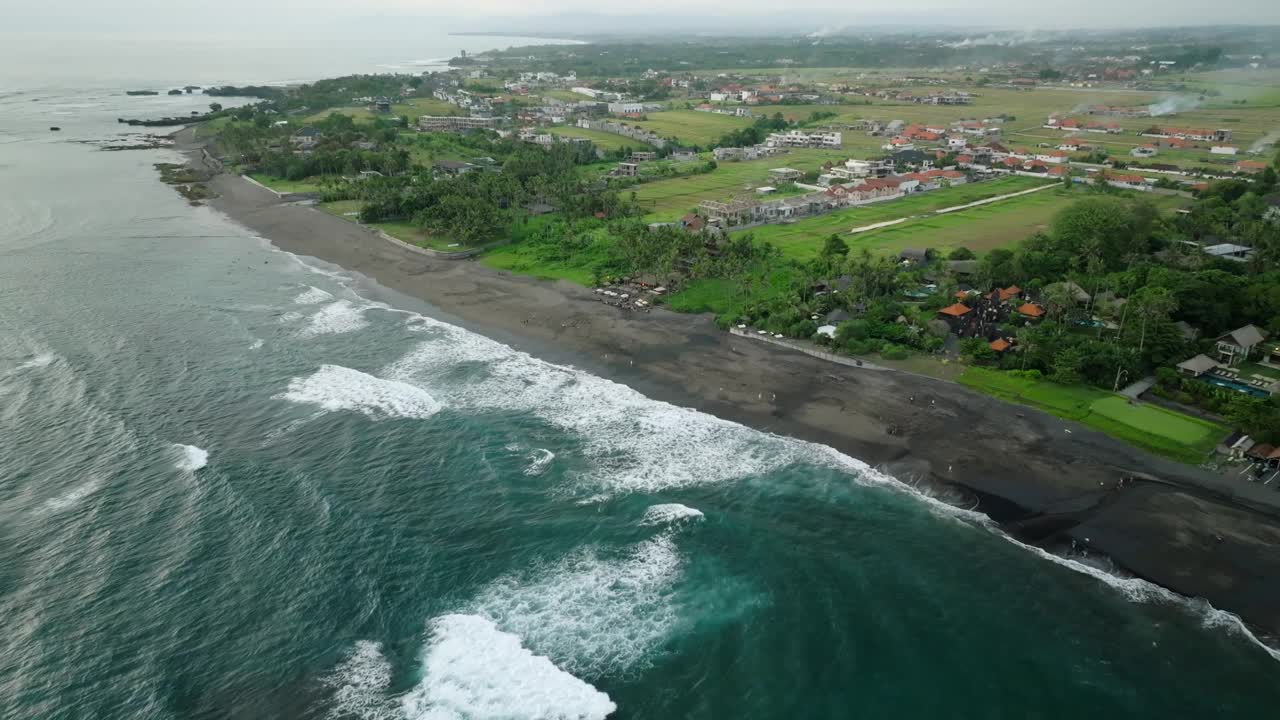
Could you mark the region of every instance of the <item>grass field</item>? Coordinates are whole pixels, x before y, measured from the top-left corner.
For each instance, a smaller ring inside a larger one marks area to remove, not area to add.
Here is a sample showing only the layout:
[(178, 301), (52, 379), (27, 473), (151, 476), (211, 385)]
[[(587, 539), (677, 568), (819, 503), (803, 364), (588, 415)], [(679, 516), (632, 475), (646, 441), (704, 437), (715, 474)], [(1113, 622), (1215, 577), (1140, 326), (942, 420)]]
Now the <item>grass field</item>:
[[(851, 249), (867, 247), (874, 252), (896, 253), (905, 248), (929, 248), (950, 249), (961, 246), (980, 252), (1015, 243), (1047, 228), (1055, 214), (1081, 196), (1080, 191), (1053, 189), (948, 214), (911, 220), (889, 227), (845, 237)], [(1167, 211), (1187, 203), (1184, 198), (1143, 194), (1142, 198), (1155, 204), (1159, 209)], [(819, 235), (795, 250), (783, 244), (782, 249), (795, 257), (810, 257), (817, 252), (823, 236)]]
[(454, 252), (468, 249), (468, 246), (447, 238), (441, 238), (428, 234), (412, 223), (405, 221), (387, 221), (389, 222), (369, 223), (370, 227), (378, 228), (389, 235), (405, 242), (419, 246), (447, 252)]
[(541, 261), (527, 246), (516, 243), (485, 252), (480, 261), (486, 265), (511, 272), (543, 279), (566, 280), (587, 287), (593, 285), (593, 272), (583, 265), (562, 262), (552, 263)]
[(726, 133), (748, 126), (752, 123), (752, 119), (688, 110), (676, 110), (647, 114), (647, 120), (628, 120), (627, 122), (649, 129), (662, 137), (677, 137), (682, 142), (688, 144), (707, 145)]
[(358, 121), (371, 121), (375, 116), (386, 117), (397, 117), (406, 114), (412, 123), (421, 115), (432, 115), (447, 116), (464, 114), (462, 110), (456, 106), (433, 98), (411, 98), (404, 103), (392, 105), (392, 111), (389, 115), (373, 113), (364, 106), (358, 106), (334, 108), (315, 113), (305, 118), (304, 122), (313, 122), (322, 119), (332, 113), (337, 113), (350, 116)]
[[(1055, 214), (1079, 197), (1079, 193), (1055, 189), (942, 215), (910, 220), (894, 226), (846, 237), (846, 241), (852, 249), (867, 247), (874, 251), (896, 253), (908, 247), (949, 249), (961, 246), (980, 252), (1011, 244), (1047, 228)], [(812, 256), (821, 241), (819, 237), (805, 249), (804, 257)]]
[(563, 137), (577, 137), (589, 139), (601, 150), (608, 151), (628, 147), (638, 150), (652, 149), (648, 144), (636, 140), (611, 133), (568, 126), (559, 126), (546, 129), (552, 134)]
[(790, 167), (804, 171), (817, 171), (824, 161), (840, 162), (848, 158), (846, 152), (833, 150), (797, 149), (778, 156), (753, 161), (720, 163), (715, 171), (707, 174), (661, 180), (635, 186), (636, 200), (647, 211), (651, 221), (665, 221), (675, 219), (690, 211), (702, 200), (728, 200), (736, 193), (750, 193), (753, 188), (768, 183), (770, 168)]
[(356, 217), (364, 204), (361, 200), (345, 200), (325, 203), (320, 203), (314, 206), (323, 212), (350, 220), (356, 221)]
[(252, 179), (271, 189), (281, 193), (306, 193), (319, 192), (320, 186), (318, 182), (319, 178), (310, 178), (299, 181), (291, 181), (264, 174), (259, 173), (250, 175)]
[(1126, 398), (1094, 388), (1078, 386), (1063, 386), (1048, 381), (1019, 378), (1003, 372), (981, 368), (969, 368), (958, 378), (961, 384), (1005, 400), (1036, 407), (1058, 417), (1078, 422), (1156, 454), (1191, 464), (1201, 462), (1227, 432), (1225, 426), (1146, 404), (1131, 405)]
[[(1033, 178), (1011, 176), (988, 182), (967, 184), (913, 195), (908, 197), (871, 204), (802, 219), (790, 224), (773, 224), (742, 231), (751, 233), (758, 239), (771, 241), (786, 253), (803, 260), (817, 255), (825, 238), (834, 233), (845, 235), (852, 228), (907, 217), (1045, 185), (1045, 181)], [(845, 237), (847, 242), (857, 242), (860, 236)], [(1015, 203), (1018, 197), (992, 204)]]

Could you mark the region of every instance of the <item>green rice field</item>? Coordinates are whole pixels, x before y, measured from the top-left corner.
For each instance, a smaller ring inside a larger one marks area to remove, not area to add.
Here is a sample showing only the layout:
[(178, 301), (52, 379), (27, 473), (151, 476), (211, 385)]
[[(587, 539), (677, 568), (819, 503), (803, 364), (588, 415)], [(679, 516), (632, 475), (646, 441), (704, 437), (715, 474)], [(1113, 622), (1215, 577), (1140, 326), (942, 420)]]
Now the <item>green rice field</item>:
[(627, 122), (649, 129), (662, 137), (676, 137), (684, 144), (708, 145), (724, 134), (751, 125), (752, 119), (690, 110), (675, 110), (647, 114), (647, 120), (628, 120)]
[[(875, 252), (896, 253), (906, 248), (929, 248), (950, 249), (961, 246), (980, 252), (1012, 244), (1048, 227), (1054, 215), (1078, 197), (1078, 191), (1052, 189), (948, 214), (908, 220), (898, 225), (845, 237), (846, 241), (854, 250), (865, 246)], [(824, 236), (816, 235), (807, 242), (780, 246), (783, 251), (795, 257), (806, 258), (817, 254)], [(1184, 198), (1143, 194), (1142, 198), (1153, 203), (1162, 210), (1170, 210), (1187, 202)]]
[(713, 173), (654, 181), (634, 187), (636, 200), (648, 213), (648, 217), (653, 221), (673, 220), (692, 210), (703, 200), (727, 201), (736, 193), (751, 193), (753, 188), (768, 183), (770, 168), (790, 167), (804, 171), (818, 171), (824, 161), (840, 162), (849, 158), (845, 152), (832, 150), (797, 149), (775, 157), (743, 162), (722, 162)]
[[(812, 244), (812, 254), (816, 254), (824, 239), (834, 233), (845, 235), (852, 228), (911, 216), (1002, 195), (1045, 186), (1046, 182), (1036, 178), (1010, 176), (987, 182), (966, 184), (912, 195), (907, 197), (851, 208), (813, 217), (804, 218), (792, 223), (768, 225), (741, 231), (752, 233), (756, 238), (773, 242), (785, 250), (791, 249), (798, 254), (801, 248)], [(1016, 198), (999, 202), (1015, 202)], [(846, 239), (854, 242), (857, 236)]]

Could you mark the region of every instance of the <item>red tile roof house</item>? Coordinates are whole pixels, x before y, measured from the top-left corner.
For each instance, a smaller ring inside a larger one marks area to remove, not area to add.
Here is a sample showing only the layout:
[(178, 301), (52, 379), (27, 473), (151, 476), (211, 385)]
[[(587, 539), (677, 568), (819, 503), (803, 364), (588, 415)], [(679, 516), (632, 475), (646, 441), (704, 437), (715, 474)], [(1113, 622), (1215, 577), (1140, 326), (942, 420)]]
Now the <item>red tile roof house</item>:
[(949, 321), (955, 321), (964, 318), (967, 314), (971, 312), (971, 308), (961, 303), (956, 303), (952, 305), (941, 309), (938, 312), (943, 318)]
[(1235, 164), (1235, 171), (1252, 174), (1262, 172), (1268, 165), (1263, 161), (1241, 160)]
[(1106, 176), (1107, 184), (1115, 187), (1127, 189), (1140, 189), (1144, 190), (1148, 189), (1145, 178), (1141, 175), (1129, 174), (1115, 174)]
[(1045, 314), (1045, 310), (1040, 306), (1033, 303), (1026, 303), (1019, 307), (1017, 311), (1020, 315), (1034, 320), (1038, 320)]
[(680, 222), (682, 228), (691, 232), (699, 232), (705, 227), (706, 223), (704, 218), (696, 214), (690, 213), (683, 217)]
[(989, 343), (989, 347), (994, 351), (998, 353), (1002, 353), (1008, 350), (1012, 347), (1013, 344), (1003, 338), (997, 338), (997, 339)]
[(1017, 285), (1012, 285), (1008, 287), (998, 290), (998, 297), (1001, 302), (1006, 302), (1021, 295), (1022, 291)]

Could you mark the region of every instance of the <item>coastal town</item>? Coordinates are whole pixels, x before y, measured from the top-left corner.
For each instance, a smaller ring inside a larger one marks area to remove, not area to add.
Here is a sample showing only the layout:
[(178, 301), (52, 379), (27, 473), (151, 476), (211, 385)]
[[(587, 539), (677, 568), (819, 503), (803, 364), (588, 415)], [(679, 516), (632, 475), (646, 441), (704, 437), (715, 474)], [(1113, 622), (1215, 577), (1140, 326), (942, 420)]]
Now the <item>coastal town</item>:
[[(744, 72), (648, 67), (633, 74), (595, 74), (572, 67), (583, 49), (552, 46), (519, 58), (496, 52), (455, 58), (449, 70), (329, 81), (285, 94), (277, 92), (210, 122), (226, 160), (263, 186), (444, 258), (475, 258), (492, 267), (592, 286), (601, 301), (628, 310), (712, 311), (721, 327), (758, 328), (761, 335), (951, 380), (1093, 425), (1156, 454), (1207, 466), (1280, 490), (1280, 306), (1205, 297), (1224, 283), (1239, 287), (1238, 297), (1266, 297), (1279, 251), (1280, 194), (1273, 165), (1280, 113), (1221, 95), (1209, 86), (1235, 80), (1244, 93), (1275, 71), (1254, 62), (1221, 72), (1156, 56), (1080, 56), (1062, 67), (1015, 61), (907, 74), (829, 69)], [(1061, 404), (1033, 400), (1044, 388), (1061, 397)]]

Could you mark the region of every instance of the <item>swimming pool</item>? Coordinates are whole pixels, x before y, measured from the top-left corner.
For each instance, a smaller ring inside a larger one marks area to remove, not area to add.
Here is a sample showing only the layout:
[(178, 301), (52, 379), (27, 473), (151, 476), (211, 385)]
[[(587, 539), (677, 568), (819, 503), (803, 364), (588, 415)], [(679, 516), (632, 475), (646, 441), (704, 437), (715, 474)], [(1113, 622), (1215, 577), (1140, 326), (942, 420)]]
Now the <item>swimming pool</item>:
[(1268, 392), (1259, 388), (1237, 381), (1227, 380), (1219, 377), (1206, 375), (1201, 378), (1204, 381), (1220, 387), (1250, 394), (1255, 396), (1264, 398), (1269, 396)]

